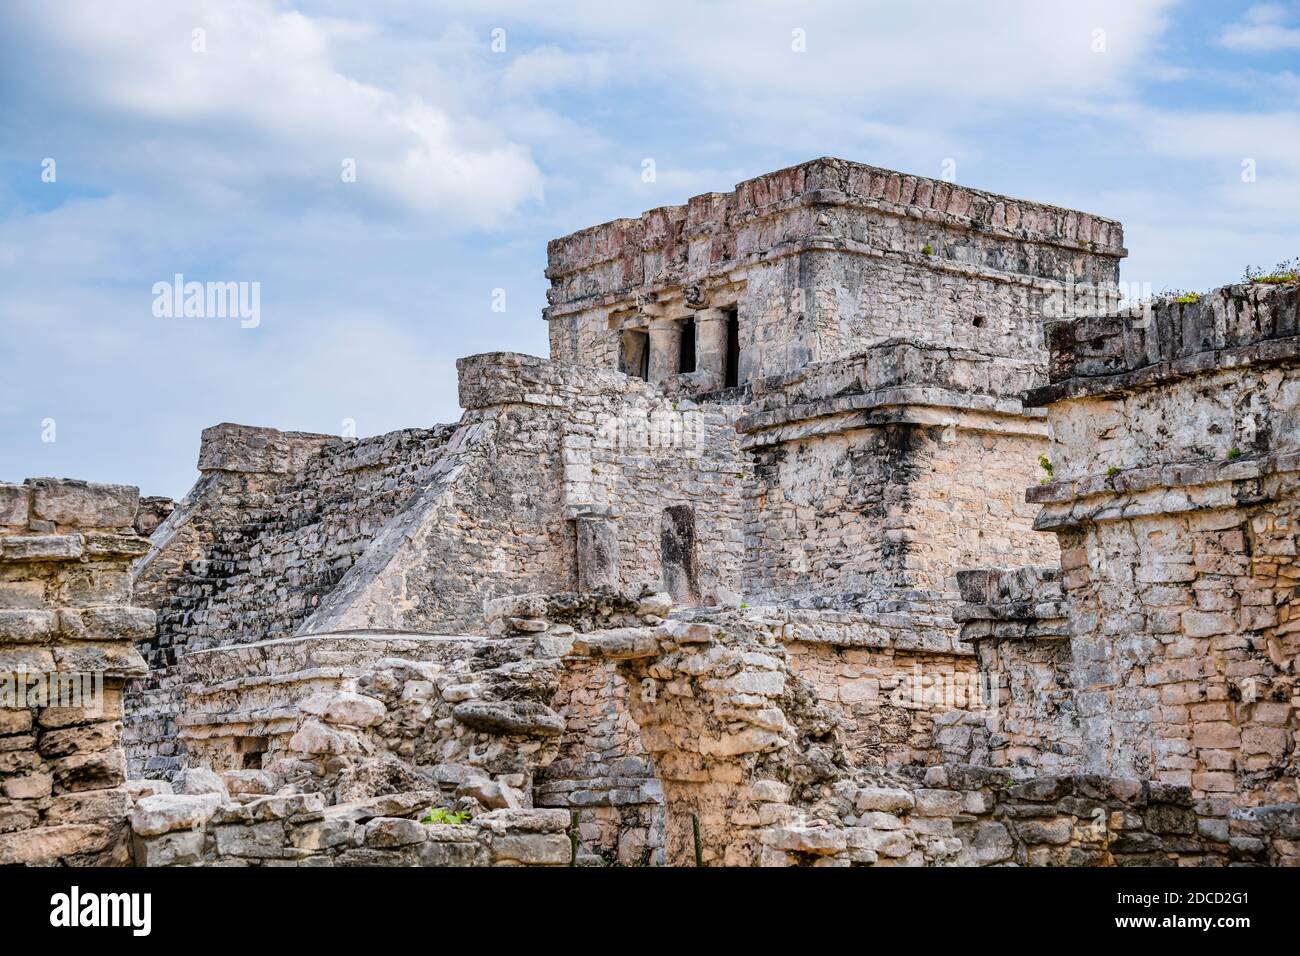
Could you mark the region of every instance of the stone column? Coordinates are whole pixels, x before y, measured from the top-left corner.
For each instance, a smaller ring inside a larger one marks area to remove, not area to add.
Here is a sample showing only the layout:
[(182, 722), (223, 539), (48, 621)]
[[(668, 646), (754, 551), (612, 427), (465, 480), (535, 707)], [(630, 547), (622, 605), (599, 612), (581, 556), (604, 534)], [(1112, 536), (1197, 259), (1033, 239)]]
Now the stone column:
[(705, 309), (695, 313), (696, 343), (696, 371), (708, 375), (707, 389), (720, 389), (725, 385), (727, 342), (727, 313), (721, 309)]
[(613, 519), (596, 513), (587, 513), (576, 516), (578, 585), (579, 591), (589, 591), (600, 588), (617, 588), (619, 584), (619, 544)]
[(0, 820), (0, 865), (125, 865), (130, 861), (126, 818), (132, 804), (125, 786), (125, 762), (121, 740), (122, 690), (126, 679), (144, 676), (144, 662), (132, 643), (153, 636), (154, 611), (130, 606), (129, 563), (147, 550), (146, 541), (135, 533), (139, 491), (134, 487), (34, 478), (21, 485), (0, 483), (0, 693)]
[(652, 319), (649, 326), (649, 362), (648, 382), (657, 383), (670, 376), (678, 374), (682, 329), (682, 323), (676, 319)]

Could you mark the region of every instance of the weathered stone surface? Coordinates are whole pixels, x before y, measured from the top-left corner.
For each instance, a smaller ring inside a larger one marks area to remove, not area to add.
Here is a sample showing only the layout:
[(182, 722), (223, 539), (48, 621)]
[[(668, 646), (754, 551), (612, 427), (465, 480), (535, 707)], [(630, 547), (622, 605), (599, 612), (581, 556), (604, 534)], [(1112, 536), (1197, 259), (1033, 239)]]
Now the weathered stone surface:
[(131, 813), (131, 826), (136, 835), (148, 837), (183, 829), (192, 829), (204, 825), (221, 805), (221, 796), (215, 793), (197, 794), (161, 794), (143, 797), (137, 801)]
[(206, 768), (189, 768), (178, 773), (172, 782), (173, 790), (176, 794), (198, 795), (207, 794), (217, 794), (222, 802), (229, 797), (229, 791), (221, 776)]
[(491, 850), (494, 863), (516, 863), (526, 865), (567, 865), (571, 856), (571, 845), (569, 839), (561, 834), (536, 833), (536, 834), (503, 835), (494, 837), (491, 842)]
[(364, 840), (367, 846), (380, 848), (405, 846), (424, 842), (426, 835), (424, 827), (418, 821), (401, 818), (382, 818), (374, 818), (366, 824)]
[(202, 829), (164, 833), (145, 840), (141, 835), (137, 835), (135, 843), (135, 862), (137, 866), (155, 867), (196, 865), (201, 863), (206, 834)]
[(32, 505), (32, 517), (51, 521), (62, 527), (99, 528), (129, 528), (133, 525), (138, 507), (139, 497), (138, 489), (130, 486), (48, 479), (35, 479), (29, 482), (33, 490)]
[(514, 734), (546, 737), (559, 735), (564, 729), (564, 720), (551, 709), (543, 705), (520, 701), (472, 701), (457, 705), (453, 711), (455, 719), (476, 731), (495, 734)]
[(334, 730), (317, 721), (311, 720), (305, 722), (289, 742), (290, 749), (307, 754), (329, 754), (340, 755), (358, 752), (361, 748), (356, 738), (349, 734)]
[(386, 709), (381, 700), (354, 693), (343, 692), (330, 695), (316, 695), (301, 704), (304, 712), (318, 716), (328, 723), (357, 727), (370, 727), (382, 722), (386, 714)]
[(874, 811), (882, 811), (892, 813), (909, 811), (916, 806), (916, 797), (908, 791), (898, 788), (861, 788), (854, 793), (854, 806), (859, 812)]
[[(74, 863), (118, 852), (123, 772), (116, 723), (138, 643), (152, 670), (128, 691), (125, 734), (132, 772), (176, 778), (179, 795), (235, 789), (240, 801), (213, 812), (200, 845), (184, 830), (135, 834), (144, 858), (168, 864), (551, 865), (569, 861), (568, 811), (580, 808), (579, 856), (695, 863), (689, 820), (699, 819), (704, 865), (1044, 865), (1281, 863), (1299, 856), (1294, 816), (1296, 509), (1300, 408), (1295, 283), (1228, 287), (1191, 302), (1159, 302), (1144, 317), (1084, 314), (1057, 321), (1063, 288), (1115, 292), (1123, 231), (1113, 220), (824, 158), (557, 240), (548, 249), (550, 361), (503, 351), (460, 360), (461, 423), (352, 440), (227, 424), (204, 431), (196, 488), (179, 503), (140, 502), (134, 489), (44, 479), (0, 488), (0, 667), (107, 673), (105, 709), (53, 706), (0, 717), (0, 832), (39, 829), (46, 851), (103, 842)], [(429, 807), (471, 814), (460, 826), (420, 826)], [(53, 815), (93, 827), (76, 834), (48, 826)]]

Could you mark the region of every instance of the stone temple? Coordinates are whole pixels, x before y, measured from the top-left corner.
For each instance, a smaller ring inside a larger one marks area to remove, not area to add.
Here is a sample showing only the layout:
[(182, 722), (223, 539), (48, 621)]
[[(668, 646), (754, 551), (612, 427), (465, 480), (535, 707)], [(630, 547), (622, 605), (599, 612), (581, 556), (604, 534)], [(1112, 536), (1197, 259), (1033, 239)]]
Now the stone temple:
[(549, 359), (499, 351), (458, 361), (461, 421), (356, 440), (224, 423), (203, 432), (196, 485), (180, 502), (140, 498), (134, 488), (48, 478), (0, 486), (0, 663), (9, 696), (0, 710), (0, 864), (249, 865), (1294, 865), (1300, 862), (1296, 668), (1300, 645), (1300, 288), (1285, 277), (1119, 309), (1122, 225), (1110, 219), (835, 159), (819, 159), (549, 243)]

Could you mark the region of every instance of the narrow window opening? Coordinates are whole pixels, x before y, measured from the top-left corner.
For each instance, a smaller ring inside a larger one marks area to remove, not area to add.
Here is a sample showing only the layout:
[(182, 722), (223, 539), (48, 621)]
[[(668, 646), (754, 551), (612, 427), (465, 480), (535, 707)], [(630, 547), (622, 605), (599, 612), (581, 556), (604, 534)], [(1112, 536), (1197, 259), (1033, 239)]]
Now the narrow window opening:
[(678, 373), (693, 373), (696, 369), (696, 326), (694, 318), (687, 318), (682, 324), (679, 352)]
[(986, 323), (985, 316), (976, 316), (973, 318), (972, 323), (976, 328), (983, 328)]
[(732, 388), (739, 386), (739, 364), (740, 354), (738, 312), (736, 308), (726, 309), (726, 351), (725, 374), (725, 387)]
[(631, 329), (621, 332), (620, 343), (619, 370), (626, 374), (644, 380), (648, 380), (648, 368), (649, 352), (648, 333), (644, 330)]
[(240, 758), (242, 769), (263, 769), (263, 758), (269, 747), (268, 737), (244, 737), (238, 739), (236, 748)]
[(663, 510), (661, 528), (661, 559), (664, 590), (672, 596), (677, 603), (689, 606), (699, 605), (699, 586), (697, 573), (695, 523), (693, 508), (689, 506), (674, 506)]

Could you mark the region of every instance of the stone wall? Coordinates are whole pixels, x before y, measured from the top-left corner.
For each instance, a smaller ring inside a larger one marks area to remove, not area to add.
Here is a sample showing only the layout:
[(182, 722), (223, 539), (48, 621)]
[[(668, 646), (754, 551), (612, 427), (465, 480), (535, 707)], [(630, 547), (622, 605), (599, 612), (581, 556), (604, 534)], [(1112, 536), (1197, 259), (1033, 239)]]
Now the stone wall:
[(835, 711), (841, 722), (841, 737), (849, 764), (860, 767), (926, 766), (943, 761), (944, 738), (935, 720), (952, 719), (951, 713), (978, 715), (983, 707), (975, 661), (970, 655), (901, 651), (891, 647), (877, 649), (795, 641), (784, 644), (794, 673), (809, 684), (820, 702)]
[(1120, 224), (1112, 220), (826, 157), (740, 183), (732, 193), (706, 193), (682, 205), (650, 210), (637, 219), (619, 219), (552, 241), (548, 247), (550, 350), (555, 359), (617, 369), (620, 337), (625, 329), (649, 329), (652, 370), (657, 346), (674, 346), (673, 327), (693, 315), (698, 323), (713, 309), (734, 307), (739, 313), (740, 381), (849, 355), (892, 336), (1018, 358), (1041, 352), (1038, 321), (1069, 282), (1112, 289), (1124, 251)]
[(1217, 797), (1196, 797), (1191, 789), (1148, 781), (1081, 774), (1042, 775), (1023, 781), (1007, 770), (946, 763), (926, 768), (854, 768), (846, 758), (839, 713), (820, 704), (810, 685), (796, 674), (781, 643), (783, 628), (757, 615), (737, 610), (699, 612), (655, 626), (621, 626), (577, 634), (571, 647), (574, 657), (614, 662), (627, 683), (630, 706), (663, 784), (666, 831), (665, 857), (669, 865), (868, 866), (894, 865), (1161, 866), (1300, 863), (1300, 804), (1239, 810)]
[(140, 645), (151, 668), (146, 679), (132, 685), (128, 695), (127, 743), (133, 775), (168, 776), (185, 762), (175, 725), (181, 680), (173, 669), (186, 652), (289, 635), (310, 615), (393, 515), (406, 506), (430, 476), (450, 429), (405, 430), (370, 439), (355, 440), (226, 424), (205, 430), (199, 453), (200, 480), (152, 535), (150, 552), (134, 567), (134, 581), (139, 600), (159, 610), (157, 633)]
[(484, 813), (459, 823), (433, 822), (428, 815), (437, 805), (437, 794), (413, 791), (328, 806), (319, 794), (269, 795), (236, 803), (220, 793), (146, 795), (136, 804), (131, 817), (137, 866), (329, 867), (416, 866), (568, 866), (573, 859), (567, 812), (550, 810), (501, 810)]
[(629, 864), (643, 864), (653, 861), (663, 844), (663, 810), (661, 786), (655, 774), (653, 760), (641, 744), (640, 732), (628, 709), (626, 683), (610, 662), (584, 661), (568, 663), (560, 679), (560, 686), (552, 706), (566, 720), (558, 757), (539, 772), (534, 798), (536, 806), (569, 808), (580, 811), (579, 826), (582, 849), (604, 859)]
[(218, 771), (259, 770), (270, 774), (277, 785), (326, 794), (332, 804), (404, 789), (442, 789), (447, 800), (471, 797), (486, 808), (531, 807), (535, 773), (554, 759), (565, 722), (550, 706), (559, 688), (559, 666), (553, 655), (542, 653), (533, 634), (510, 637), (388, 636), (344, 633), (302, 637), (190, 654), (186, 660), (188, 690), (178, 726), (193, 763)]
[(961, 626), (960, 640), (974, 647), (982, 680), (989, 693), (987, 713), (944, 715), (938, 741), (946, 761), (1006, 768), (1018, 777), (1067, 773), (1079, 766), (1081, 744), (1066, 606), (1058, 568), (1031, 567), (1016, 569), (975, 569), (957, 572), (963, 602), (953, 614)]
[[(1187, 789), (1128, 779), (1081, 775), (1048, 775), (1020, 781), (1007, 771), (947, 763), (927, 770), (923, 780), (897, 780), (842, 788), (839, 795), (848, 863), (860, 865), (1049, 866), (1208, 866), (1258, 862), (1273, 865), (1296, 865), (1295, 844), (1271, 836), (1300, 822), (1294, 806), (1258, 829), (1271, 835), (1268, 841), (1245, 836), (1256, 825), (1229, 820), (1227, 813), (1194, 800)], [(769, 855), (769, 862), (779, 865), (807, 863), (810, 853), (785, 853), (784, 858)], [(1244, 839), (1228, 838), (1232, 826)]]
[(696, 575), (694, 600), (706, 600), (720, 587), (738, 589), (742, 548), (741, 495), (748, 469), (739, 455), (728, 409), (679, 402), (619, 373), (580, 368), (510, 353), (494, 353), (460, 360), (461, 403), (468, 410), (448, 448), (459, 456), (445, 483), (426, 489), (418, 505), (393, 523), (304, 628), (304, 632), (367, 626), (430, 632), (474, 632), (483, 628), (480, 610), (484, 599), (521, 590), (562, 591), (578, 584), (577, 518), (603, 522), (613, 550), (606, 556), (616, 577), (605, 584), (630, 590), (664, 585), (667, 511), (686, 508), (692, 528), (689, 561)]
[(125, 819), (130, 806), (121, 738), (123, 682), (144, 673), (144, 663), (132, 642), (152, 635), (154, 615), (148, 608), (132, 607), (129, 562), (147, 549), (134, 529), (140, 496), (134, 487), (42, 478), (18, 484), (0, 484), (0, 865), (121, 865), (129, 861), (130, 845)]
[(1024, 409), (1018, 396), (1034, 380), (1035, 365), (967, 351), (891, 343), (869, 348), (857, 356), (754, 382), (751, 404), (738, 422), (743, 446), (754, 455), (756, 491), (746, 513), (747, 591), (762, 602), (844, 606), (869, 610), (927, 635), (923, 647), (959, 653), (950, 609), (957, 602), (956, 569), (983, 558), (1056, 560), (1056, 542), (1033, 528), (1033, 508), (1023, 501), (1023, 488), (1039, 475), (1038, 456), (1048, 447), (1042, 413)]
[(1043, 506), (1036, 526), (1060, 536), (1085, 770), (1143, 777), (1240, 803), (1294, 803), (1297, 797), (1296, 598), (1298, 423), (1300, 419), (1300, 289), (1294, 285), (1229, 285), (1191, 303), (1163, 302), (1147, 314), (1086, 318), (1051, 326), (1050, 384), (1031, 394), (1031, 402), (1048, 405), (1055, 481), (1030, 490), (1030, 500)]

